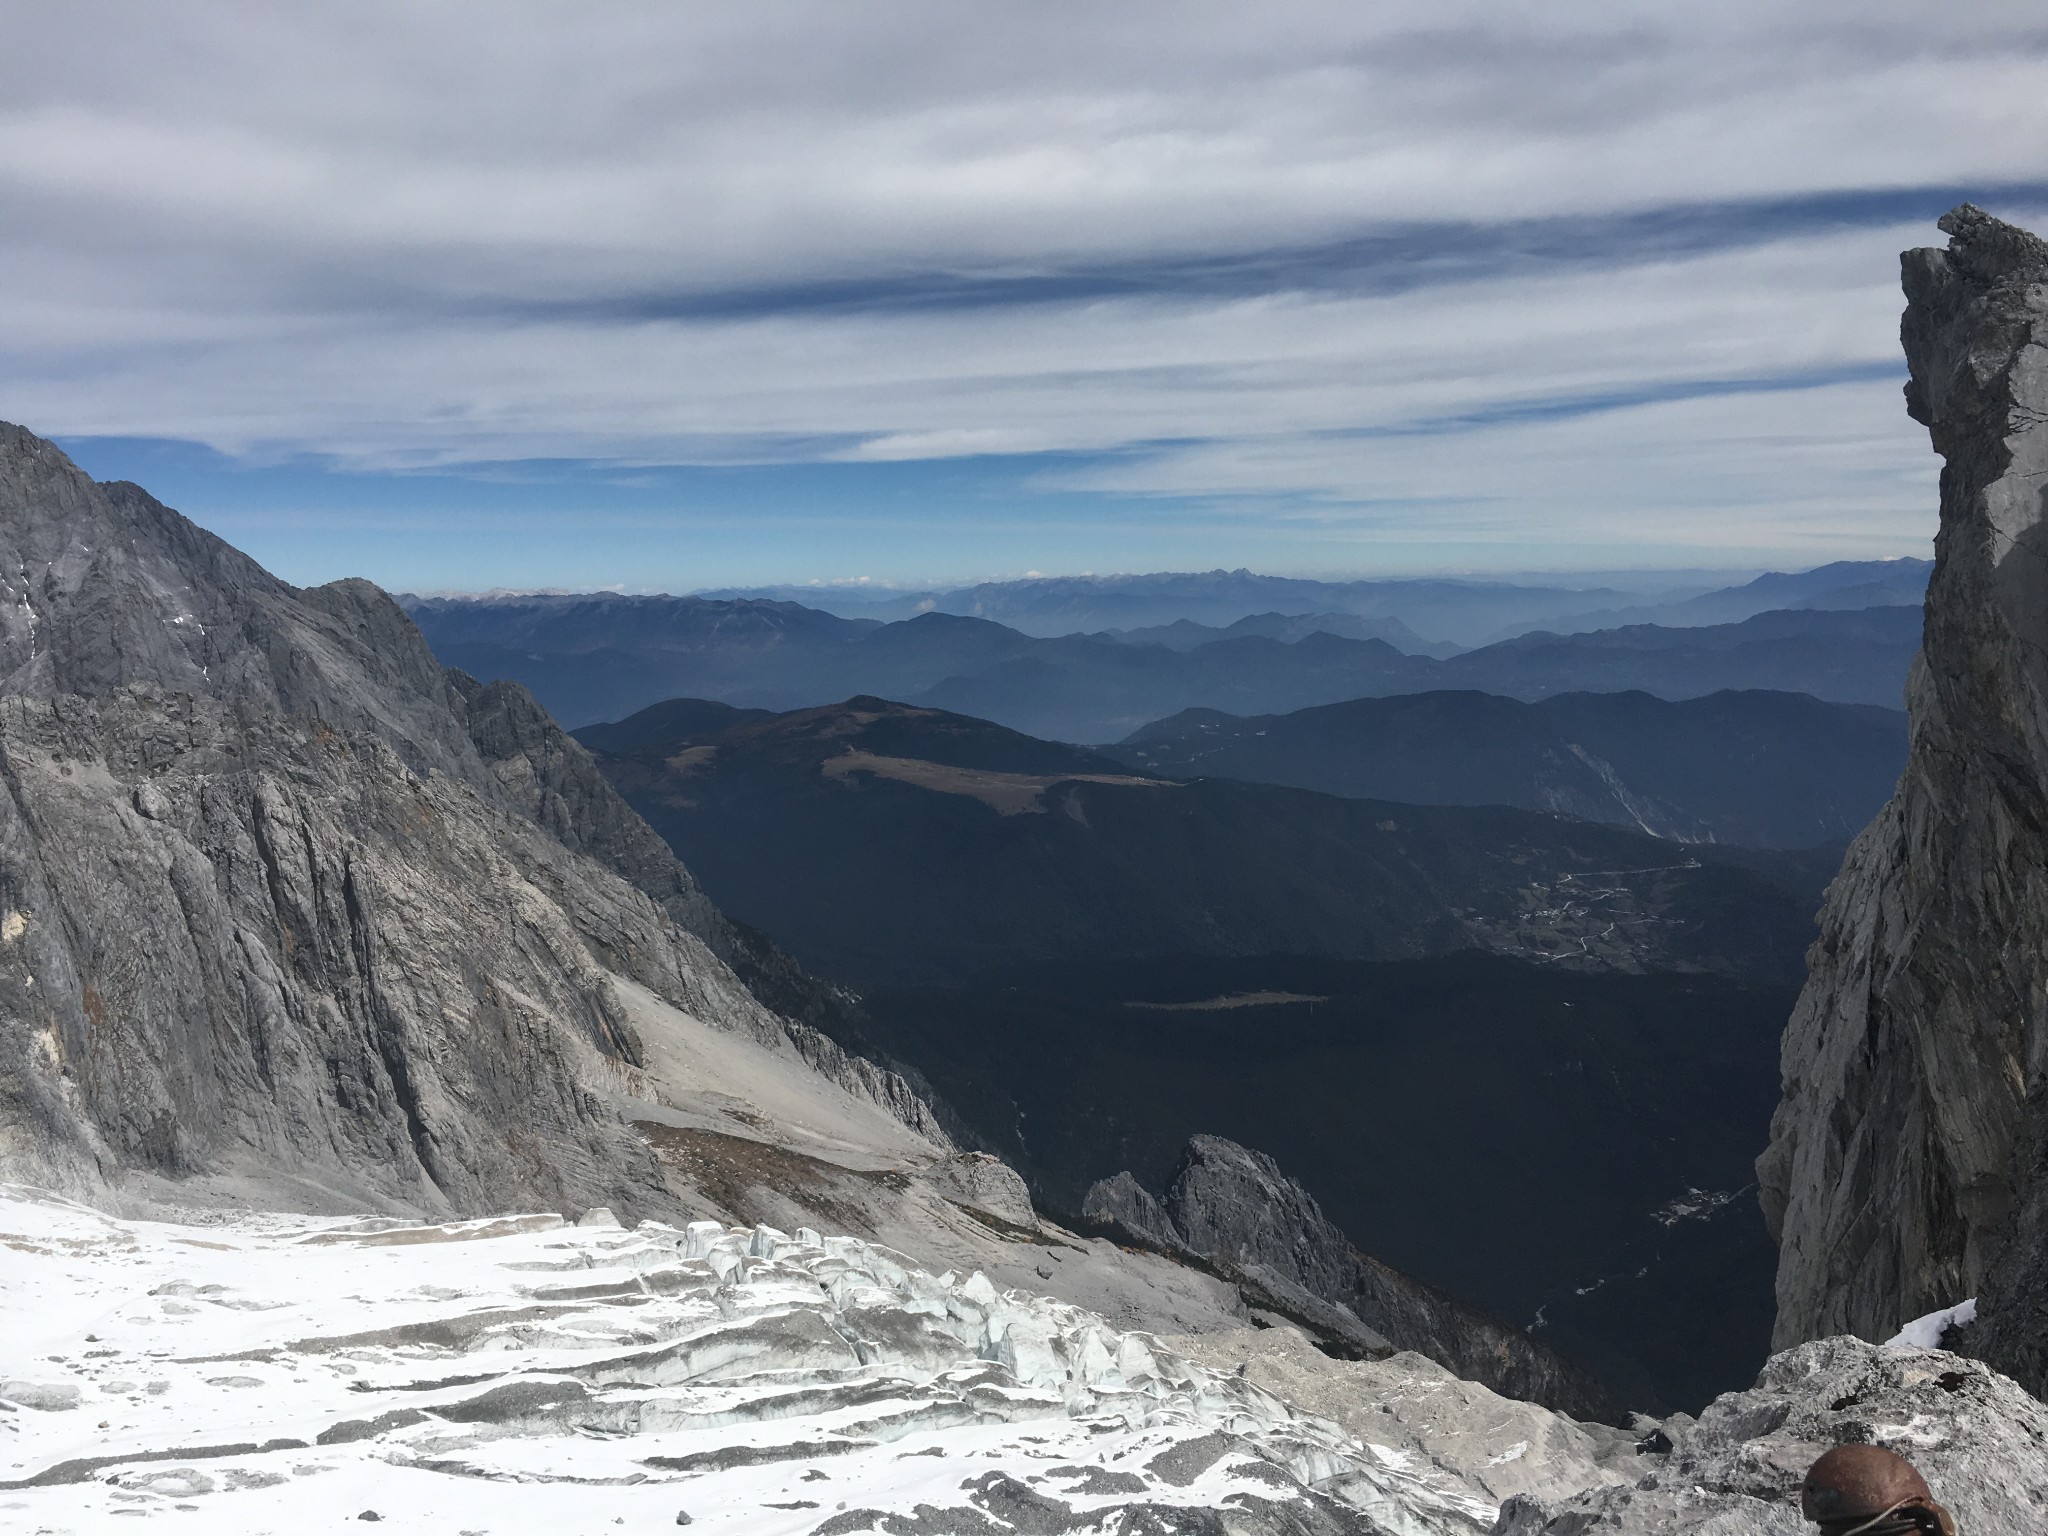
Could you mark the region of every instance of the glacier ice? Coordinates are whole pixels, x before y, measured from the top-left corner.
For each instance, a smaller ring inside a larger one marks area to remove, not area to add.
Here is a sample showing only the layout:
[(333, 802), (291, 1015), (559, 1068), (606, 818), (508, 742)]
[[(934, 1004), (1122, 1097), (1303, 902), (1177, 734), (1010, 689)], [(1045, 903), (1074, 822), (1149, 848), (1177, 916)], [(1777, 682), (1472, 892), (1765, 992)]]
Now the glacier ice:
[(192, 1225), (120, 1220), (46, 1193), (0, 1186), (0, 1307), (11, 1323), (0, 1349), (0, 1524), (19, 1529), (126, 1529), (141, 1515), (237, 1536), (372, 1512), (405, 1528), (510, 1534), (675, 1524), (755, 1534), (1016, 1529), (1209, 1529), (1218, 1510), (1242, 1531), (1462, 1536), (1491, 1529), (1496, 1505), (1433, 1467), (1394, 1462), (1242, 1377), (1206, 1368), (1078, 1307), (994, 1285), (982, 1273), (934, 1275), (878, 1244), (811, 1231), (566, 1221), (549, 1215), (433, 1225), (251, 1213)]

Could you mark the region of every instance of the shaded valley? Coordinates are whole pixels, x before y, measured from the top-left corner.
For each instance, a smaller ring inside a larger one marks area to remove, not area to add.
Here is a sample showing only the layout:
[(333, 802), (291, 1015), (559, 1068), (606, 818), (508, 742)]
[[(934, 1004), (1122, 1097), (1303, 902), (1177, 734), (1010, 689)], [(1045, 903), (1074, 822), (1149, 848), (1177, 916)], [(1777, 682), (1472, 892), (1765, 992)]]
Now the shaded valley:
[(1304, 1184), (1359, 1248), (1525, 1328), (1594, 1368), (1624, 1401), (1690, 1408), (1753, 1372), (1770, 1336), (1774, 1252), (1755, 1201), (1750, 1164), (1775, 1104), (1777, 1040), (1797, 985), (1701, 975), (1588, 973), (1467, 954), (1376, 963), (1283, 956), (1169, 956), (1084, 966), (1038, 966), (980, 986), (870, 989), (870, 1047), (921, 1064), (954, 1107), (1036, 1180), (1039, 1197), (1056, 1211), (1078, 1212), (1091, 1182), (1126, 1168), (1150, 1189), (1163, 1189), (1189, 1136), (1208, 1132), (1267, 1152)]
[(859, 697), (842, 705), (764, 716), (690, 703), (663, 732), (636, 719), (579, 733), (615, 786), (680, 853), (727, 912), (768, 932), (805, 963), (850, 983), (965, 981), (1022, 964), (1172, 954), (1252, 955), (1291, 952), (1368, 959), (1418, 958), (1474, 948), (1544, 964), (1598, 969), (1707, 971), (1797, 980), (1817, 889), (1802, 861), (1697, 849), (1567, 817), (1510, 808), (1400, 805), (1220, 779), (1181, 782), (1139, 772), (1094, 752), (1036, 739), (971, 718)]
[(1162, 1188), (1189, 1136), (1212, 1133), (1274, 1155), (1362, 1249), (1559, 1344), (1628, 1401), (1690, 1405), (1752, 1372), (1769, 1328), (1771, 1255), (1747, 1172), (1776, 1094), (1776, 1037), (1798, 982), (1814, 904), (1837, 856), (1690, 846), (1536, 810), (1396, 804), (1216, 778), (1190, 782), (967, 717), (859, 697), (841, 705), (777, 714), (684, 699), (578, 734), (621, 793), (672, 843), (725, 909), (863, 994), (844, 1045), (917, 1068), (988, 1145), (1024, 1170), (1047, 1208), (1076, 1218), (1092, 1183), (1121, 1171)]

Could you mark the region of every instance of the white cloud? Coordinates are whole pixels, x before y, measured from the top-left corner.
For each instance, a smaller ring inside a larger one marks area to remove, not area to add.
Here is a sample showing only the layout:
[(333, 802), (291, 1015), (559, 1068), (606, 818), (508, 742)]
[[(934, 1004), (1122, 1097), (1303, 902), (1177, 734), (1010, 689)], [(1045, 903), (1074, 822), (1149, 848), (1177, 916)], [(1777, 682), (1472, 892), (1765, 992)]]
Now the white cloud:
[[(1355, 3), (1082, 5), (548, 3), (168, 6), (16, 0), (0, 78), (0, 412), (52, 433), (185, 437), (237, 452), (308, 452), (368, 466), (575, 456), (621, 463), (866, 460), (1058, 451), (1128, 455), (1063, 482), (1148, 496), (1286, 498), (1326, 506), (1450, 497), (1562, 519), (1587, 506), (1782, 507), (1753, 530), (1829, 540), (1900, 486), (1826, 437), (1845, 428), (1919, 463), (1909, 429), (1869, 418), (1875, 384), (1638, 407), (1653, 429), (1618, 454), (1597, 416), (1498, 421), (1504, 410), (1777, 376), (1841, 377), (1895, 358), (1895, 249), (1932, 238), (1926, 227), (1774, 223), (1754, 200), (2040, 179), (2048, 162), (2048, 34), (2033, 3), (1777, 5)], [(1153, 283), (1161, 263), (1267, 254), (1418, 222), (1441, 225), (1454, 264), (1460, 224), (1595, 219), (1722, 200), (1742, 204), (1653, 261), (1638, 247), (1560, 262), (1537, 247), (1454, 284), (1411, 248), (1412, 288), (1374, 295), (1368, 282)], [(1102, 279), (1067, 303), (822, 306), (805, 286), (1057, 275), (1081, 268)], [(1335, 438), (1473, 416), (1457, 435)], [(1617, 453), (1590, 487), (1580, 453)]]

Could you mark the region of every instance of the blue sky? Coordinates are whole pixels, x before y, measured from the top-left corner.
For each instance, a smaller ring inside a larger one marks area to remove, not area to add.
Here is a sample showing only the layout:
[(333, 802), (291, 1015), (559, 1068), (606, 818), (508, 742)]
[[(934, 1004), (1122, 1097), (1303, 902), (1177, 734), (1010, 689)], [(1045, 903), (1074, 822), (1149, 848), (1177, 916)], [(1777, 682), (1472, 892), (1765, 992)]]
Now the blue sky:
[(412, 590), (617, 586), (637, 590), (856, 579), (922, 584), (1026, 573), (1249, 566), (1288, 574), (1783, 566), (1927, 551), (1937, 465), (1898, 402), (1896, 254), (1963, 197), (2038, 226), (2048, 206), (2048, 33), (2033, 6), (1569, 4), (1204, 5), (646, 4), (349, 7), (27, 4), (11, 8), (0, 104), (0, 414), (56, 438), (101, 478), (132, 478), (301, 583), (356, 573)]

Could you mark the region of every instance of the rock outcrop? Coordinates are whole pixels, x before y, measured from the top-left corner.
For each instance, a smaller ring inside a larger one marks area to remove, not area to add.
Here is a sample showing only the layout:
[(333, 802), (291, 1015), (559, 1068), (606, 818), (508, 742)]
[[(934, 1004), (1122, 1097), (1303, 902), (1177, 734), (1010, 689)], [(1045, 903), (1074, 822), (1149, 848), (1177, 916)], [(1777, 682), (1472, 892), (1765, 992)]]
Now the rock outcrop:
[(1523, 1493), (1506, 1501), (1494, 1536), (1665, 1536), (1676, 1531), (1706, 1536), (1814, 1536), (1799, 1511), (1799, 1488), (1806, 1471), (1823, 1452), (1841, 1443), (1876, 1444), (1897, 1451), (1916, 1466), (1966, 1536), (2031, 1536), (2048, 1527), (2048, 1407), (1981, 1363), (1937, 1350), (1887, 1348), (1844, 1337), (1812, 1342), (1772, 1357), (1752, 1389), (1719, 1397), (1694, 1421), (1677, 1418), (1661, 1427), (1669, 1452), (1641, 1457), (1642, 1476), (1555, 1502)]
[(444, 672), (403, 610), (366, 581), (298, 591), (130, 484), (98, 485), (33, 433), (0, 427), (0, 1175), (82, 1193), (117, 1188), (143, 1200), (162, 1182), (307, 1206), (455, 1213), (518, 1205), (672, 1212), (676, 1201), (654, 1155), (610, 1103), (645, 1065), (625, 987), (672, 1011), (805, 1056), (851, 1092), (888, 1107), (938, 1153), (946, 1138), (910, 1086), (763, 1006), (723, 957), (764, 972), (780, 958), (724, 920), (671, 853), (522, 689)]
[(1136, 1244), (1197, 1259), (1236, 1284), (1253, 1311), (1303, 1326), (1327, 1347), (1372, 1358), (1407, 1349), (1506, 1396), (1526, 1399), (1583, 1419), (1620, 1418), (1619, 1406), (1590, 1375), (1524, 1334), (1357, 1250), (1305, 1189), (1286, 1175), (1272, 1158), (1217, 1136), (1191, 1137), (1163, 1197), (1155, 1197), (1127, 1172), (1097, 1183), (1085, 1198), (1083, 1216)]
[(1854, 845), (1827, 901), (1806, 988), (1784, 1038), (1784, 1097), (1758, 1174), (1767, 1215), (1780, 1237), (1778, 1345), (1842, 1333), (1882, 1340), (1909, 1319), (1978, 1295), (1983, 1306), (1969, 1346), (2037, 1392), (2048, 1391), (2048, 1173), (2042, 1162), (2048, 1055), (2048, 495), (2048, 243), (1965, 204), (1940, 221), (1950, 246), (1903, 255), (1908, 409), (1944, 460), (1937, 559), (1927, 599), (1923, 650), (1908, 683), (1911, 755), (1895, 798)]
[(1304, 1411), (1329, 1418), (1391, 1462), (1434, 1468), (1496, 1504), (1518, 1496), (1560, 1503), (1592, 1489), (1634, 1482), (1652, 1467), (1638, 1433), (1595, 1423), (1583, 1423), (1531, 1403), (1503, 1397), (1478, 1383), (1460, 1378), (1429, 1358), (1405, 1350), (1379, 1360), (1334, 1360), (1297, 1328), (1279, 1325), (1162, 1339), (1171, 1350), (1210, 1369), (1230, 1370)]

